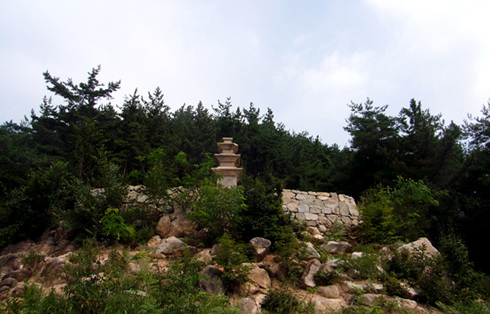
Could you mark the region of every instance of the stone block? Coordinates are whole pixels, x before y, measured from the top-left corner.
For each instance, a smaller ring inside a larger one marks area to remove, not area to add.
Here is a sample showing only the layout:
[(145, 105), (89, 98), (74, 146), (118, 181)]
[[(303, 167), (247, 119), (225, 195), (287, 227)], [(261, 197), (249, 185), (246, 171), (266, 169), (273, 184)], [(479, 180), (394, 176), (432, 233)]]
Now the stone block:
[(315, 196), (306, 194), (297, 194), (296, 197), (297, 200), (307, 202), (311, 202), (313, 203), (316, 198)]
[(322, 213), (325, 214), (332, 214), (332, 208), (327, 207), (323, 207), (322, 209)]
[(349, 206), (349, 212), (351, 217), (359, 217), (360, 215), (359, 211), (355, 208), (353, 208)]
[(339, 202), (333, 199), (331, 199), (323, 201), (325, 207), (330, 208), (335, 208), (339, 206)]
[(349, 217), (345, 216), (341, 218), (341, 220), (346, 226), (350, 226), (352, 224), (352, 220)]
[(323, 207), (324, 205), (323, 200), (321, 200), (317, 198), (316, 198), (313, 203), (315, 206)]
[(306, 204), (303, 203), (299, 204), (297, 208), (299, 213), (308, 213), (310, 210), (309, 206)]
[(312, 206), (311, 205), (310, 210), (309, 212), (313, 214), (318, 214), (322, 213), (322, 208), (318, 206)]
[(318, 220), (319, 216), (317, 214), (305, 213), (305, 219), (308, 221), (314, 221)]
[(349, 209), (348, 205), (344, 202), (339, 202), (339, 210), (341, 215), (343, 216), (347, 216), (351, 215), (349, 213)]
[(295, 218), (299, 220), (304, 220), (302, 221), (306, 220), (305, 213), (299, 213), (299, 212), (295, 214)]
[(289, 211), (294, 212), (298, 212), (298, 204), (294, 203), (291, 203), (286, 206)]

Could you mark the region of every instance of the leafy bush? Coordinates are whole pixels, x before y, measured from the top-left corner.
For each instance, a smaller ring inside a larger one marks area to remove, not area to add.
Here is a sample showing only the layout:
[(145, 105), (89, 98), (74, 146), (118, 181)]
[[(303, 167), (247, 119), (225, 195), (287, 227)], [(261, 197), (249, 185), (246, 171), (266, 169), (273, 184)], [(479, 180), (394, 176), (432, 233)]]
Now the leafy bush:
[(301, 233), (301, 226), (296, 222), (290, 219), (290, 216), (285, 214), (282, 208), (282, 186), (281, 182), (270, 174), (267, 174), (262, 177), (253, 178), (249, 176), (244, 176), (243, 183), (246, 208), (242, 213), (242, 221), (240, 224), (241, 236), (246, 240), (256, 237), (264, 237), (272, 241), (272, 249), (279, 255), (285, 259), (289, 259), (299, 246), (295, 233)]
[(317, 286), (326, 286), (331, 285), (339, 281), (341, 277), (338, 271), (334, 270), (330, 271), (320, 271), (315, 273), (314, 278), (314, 282), (315, 282)]
[(358, 279), (377, 279), (381, 278), (381, 265), (378, 254), (363, 254), (363, 256), (355, 259), (350, 258), (342, 261), (340, 268), (347, 274), (353, 278)]
[(243, 188), (239, 186), (229, 188), (215, 184), (210, 181), (206, 180), (201, 186), (198, 192), (199, 196), (193, 205), (193, 210), (189, 213), (187, 217), (196, 223), (202, 228), (208, 228), (208, 233), (211, 238), (221, 237), (224, 233), (237, 234), (237, 228), (241, 218), (241, 213), (245, 210), (246, 206), (244, 202), (243, 192)]
[(314, 313), (314, 306), (312, 303), (308, 303), (301, 301), (296, 297), (290, 291), (278, 289), (271, 289), (266, 296), (262, 304), (262, 308), (263, 312), (268, 313), (282, 313), (286, 314), (305, 313)]
[(393, 207), (390, 206), (389, 199), (384, 190), (379, 186), (365, 192), (360, 201), (359, 207), (362, 223), (356, 230), (361, 241), (365, 243), (391, 243), (395, 237), (396, 229), (393, 217)]
[(360, 207), (361, 218), (363, 222), (358, 229), (360, 240), (364, 242), (377, 243), (390, 243), (397, 239), (408, 241), (413, 241), (422, 236), (430, 229), (431, 220), (430, 213), (430, 208), (439, 206), (437, 198), (447, 194), (445, 191), (433, 191), (426, 186), (422, 181), (416, 181), (398, 176), (395, 187), (387, 187), (377, 186), (366, 191), (361, 198)]
[(238, 286), (246, 281), (249, 269), (250, 268), (245, 266), (242, 264), (250, 261), (245, 253), (247, 251), (246, 244), (237, 243), (230, 235), (224, 234), (219, 241), (219, 246), (214, 260), (219, 265), (223, 267), (223, 272), (221, 277), (226, 288), (230, 290)]
[(56, 213), (60, 211), (65, 211), (73, 208), (75, 201), (75, 195), (77, 188), (77, 180), (70, 174), (67, 163), (58, 162), (51, 165), (49, 168), (32, 171), (29, 176), (26, 184), (18, 188), (9, 191), (7, 198), (0, 206), (0, 247), (28, 238), (37, 238), (47, 228), (52, 226), (57, 223)]
[(154, 292), (158, 297), (157, 302), (163, 306), (163, 313), (235, 313), (240, 313), (237, 309), (230, 306), (227, 296), (221, 295), (213, 295), (202, 291), (198, 286), (199, 280), (203, 278), (199, 273), (203, 266), (203, 263), (193, 260), (189, 255), (185, 255), (183, 259), (173, 261), (167, 271), (157, 276), (160, 283)]
[(13, 297), (0, 304), (0, 312), (5, 313), (175, 313), (239, 313), (237, 309), (230, 306), (228, 299), (225, 295), (212, 295), (202, 291), (197, 284), (201, 278), (199, 272), (203, 265), (191, 259), (188, 255), (180, 260), (173, 260), (167, 271), (157, 272), (148, 272), (149, 267), (142, 267), (141, 271), (137, 274), (129, 272), (128, 264), (132, 259), (124, 252), (114, 251), (109, 255), (109, 259), (104, 262), (99, 259), (99, 243), (87, 240), (81, 250), (71, 256), (70, 261), (64, 268), (67, 284), (64, 288), (64, 294), (58, 295), (52, 291), (45, 296), (38, 287), (26, 285), (23, 298)]
[(103, 234), (117, 241), (122, 240), (126, 242), (131, 241), (135, 234), (135, 229), (131, 226), (125, 225), (124, 219), (119, 213), (119, 209), (115, 208), (107, 208), (105, 215), (101, 219)]
[[(116, 217), (118, 214), (107, 213), (108, 208), (120, 208), (127, 192), (127, 188), (119, 172), (119, 168), (102, 155), (96, 170), (98, 176), (93, 178), (94, 186), (79, 181), (76, 187), (76, 198), (77, 202), (72, 209), (61, 209), (56, 212), (57, 215), (67, 227), (75, 232), (79, 238), (95, 237), (100, 239), (107, 236), (106, 228), (108, 228), (111, 217), (115, 224), (117, 219), (121, 225), (121, 219)], [(110, 216), (106, 218), (105, 225), (101, 221), (106, 214)]]

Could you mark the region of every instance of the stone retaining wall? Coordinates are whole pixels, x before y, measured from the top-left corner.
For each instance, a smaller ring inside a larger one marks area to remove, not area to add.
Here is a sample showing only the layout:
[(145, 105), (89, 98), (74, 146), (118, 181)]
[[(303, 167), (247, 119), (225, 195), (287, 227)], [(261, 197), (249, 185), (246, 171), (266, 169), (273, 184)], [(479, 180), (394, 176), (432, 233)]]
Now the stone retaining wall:
[(322, 192), (305, 192), (285, 189), (282, 196), (283, 202), (283, 208), (286, 213), (290, 213), (294, 219), (301, 221), (306, 221), (307, 225), (317, 227), (320, 232), (325, 232), (336, 220), (348, 227), (356, 226), (360, 223), (359, 211), (353, 198), (342, 194)]

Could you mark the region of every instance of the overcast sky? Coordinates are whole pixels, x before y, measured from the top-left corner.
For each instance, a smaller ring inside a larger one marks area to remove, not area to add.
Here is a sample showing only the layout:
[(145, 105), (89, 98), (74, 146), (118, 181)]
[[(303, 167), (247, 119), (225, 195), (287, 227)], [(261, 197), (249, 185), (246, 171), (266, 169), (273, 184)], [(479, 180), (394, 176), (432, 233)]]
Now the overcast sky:
[(310, 135), (320, 137), (324, 143), (346, 145), (350, 135), (343, 130), (350, 112), (346, 104), (363, 102), (369, 97), (377, 105), (389, 104), (389, 114), (396, 115), (414, 97), (434, 114), (441, 113), (447, 123), (452, 120), (460, 125), (468, 113), (478, 115), (490, 96), (490, 1), (378, 0), (257, 1), (203, 0), (78, 1), (0, 0), (0, 123), (9, 120), (19, 121), (33, 109), (37, 111), (44, 95), (49, 95), (42, 74), (46, 70), (63, 80), (71, 78), (76, 82), (85, 81), (90, 70), (101, 64), (100, 80), (104, 83), (120, 80), (122, 86), (111, 103), (118, 105), (136, 88), (145, 95), (159, 86), (165, 94), (165, 102), (174, 110), (184, 104), (196, 106), (200, 100), (208, 109), (230, 96), (234, 107), (247, 108), (252, 101), (264, 114), (268, 107), (273, 110), (276, 122), (282, 122), (288, 130), (297, 132), (308, 131)]

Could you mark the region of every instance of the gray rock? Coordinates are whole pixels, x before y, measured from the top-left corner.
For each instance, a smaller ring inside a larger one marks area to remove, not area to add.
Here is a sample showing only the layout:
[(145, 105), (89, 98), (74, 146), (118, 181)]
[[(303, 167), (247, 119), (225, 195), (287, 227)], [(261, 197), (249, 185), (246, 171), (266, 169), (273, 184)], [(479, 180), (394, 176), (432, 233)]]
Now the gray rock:
[(410, 255), (413, 255), (416, 251), (421, 250), (423, 250), (424, 254), (429, 257), (434, 258), (440, 255), (438, 251), (427, 238), (424, 237), (408, 244), (404, 245), (397, 249), (398, 253), (404, 250), (408, 251)]
[(271, 245), (271, 241), (267, 239), (260, 237), (256, 237), (252, 239), (251, 238), (250, 242), (253, 246), (255, 250), (257, 261), (260, 261), (269, 253)]
[(255, 314), (259, 312), (259, 310), (256, 303), (253, 299), (249, 298), (243, 298), (238, 301), (237, 305), (243, 313), (248, 314)]
[(343, 242), (329, 241), (328, 243), (321, 245), (321, 248), (327, 252), (333, 254), (341, 254), (350, 252), (352, 247), (351, 246), (348, 242)]
[(265, 289), (269, 289), (271, 286), (271, 280), (267, 271), (261, 268), (257, 267), (252, 269), (249, 273), (248, 278), (253, 282), (259, 286), (261, 288)]
[(301, 203), (297, 208), (299, 213), (308, 213), (309, 211), (309, 206), (307, 204)]
[(306, 245), (305, 252), (306, 253), (306, 257), (311, 259), (314, 258), (320, 258), (320, 254), (315, 249), (313, 244), (309, 242), (306, 242), (305, 245)]
[(312, 287), (310, 288), (316, 287), (316, 283), (314, 281), (314, 275), (319, 271), (321, 266), (321, 263), (317, 258), (310, 260), (307, 264), (304, 270), (300, 279), (300, 284), (303, 288)]
[(208, 265), (199, 273), (207, 278), (199, 279), (199, 285), (201, 289), (211, 294), (223, 294), (225, 291), (224, 286), (220, 278), (222, 271), (218, 269), (218, 268), (214, 266)]
[(177, 238), (173, 236), (163, 240), (157, 248), (156, 251), (159, 253), (165, 254), (167, 255), (172, 254), (178, 251), (180, 251), (185, 247), (187, 246), (186, 243)]
[(357, 302), (358, 304), (363, 305), (368, 305), (366, 306), (372, 305), (377, 302), (380, 298), (383, 298), (383, 295), (375, 294), (363, 294), (359, 296), (358, 295)]
[(322, 286), (318, 287), (317, 294), (323, 297), (330, 299), (335, 299), (340, 298), (340, 293), (338, 287), (335, 285), (330, 285), (328, 286)]

